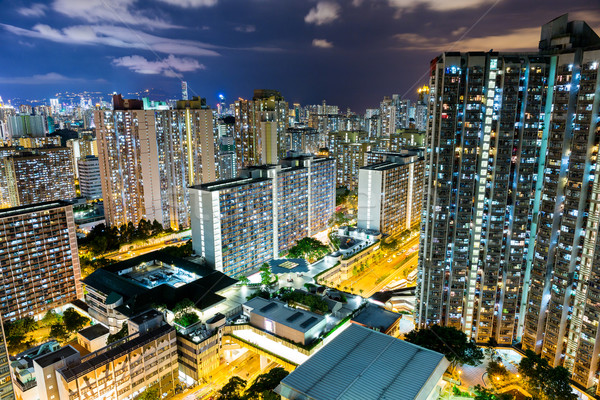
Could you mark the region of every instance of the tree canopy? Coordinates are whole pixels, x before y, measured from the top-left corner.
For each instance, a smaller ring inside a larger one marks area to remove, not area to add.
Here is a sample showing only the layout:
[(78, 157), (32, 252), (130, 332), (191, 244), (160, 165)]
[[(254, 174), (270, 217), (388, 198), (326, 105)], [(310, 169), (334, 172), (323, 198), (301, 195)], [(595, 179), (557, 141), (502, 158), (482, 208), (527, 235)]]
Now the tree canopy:
[(572, 400), (577, 399), (570, 386), (570, 375), (568, 370), (561, 366), (554, 368), (549, 365), (547, 360), (542, 358), (541, 356), (530, 350), (526, 350), (525, 357), (522, 358), (518, 368), (519, 373), (525, 378), (527, 388), (538, 398), (545, 400)]
[(69, 308), (64, 311), (63, 316), (63, 320), (64, 326), (67, 332), (73, 332), (81, 330), (85, 326), (90, 322), (90, 319), (85, 317), (80, 314), (73, 308)]
[(404, 340), (417, 345), (436, 351), (445, 355), (454, 368), (458, 365), (465, 364), (475, 366), (480, 365), (484, 357), (483, 352), (473, 341), (469, 340), (465, 333), (452, 327), (446, 327), (435, 325), (427, 329), (413, 330), (406, 335)]
[(296, 242), (296, 243), (293, 247), (289, 249), (288, 254), (288, 258), (306, 258), (309, 262), (313, 262), (325, 256), (329, 251), (329, 247), (324, 244), (318, 240), (310, 237), (306, 237)]

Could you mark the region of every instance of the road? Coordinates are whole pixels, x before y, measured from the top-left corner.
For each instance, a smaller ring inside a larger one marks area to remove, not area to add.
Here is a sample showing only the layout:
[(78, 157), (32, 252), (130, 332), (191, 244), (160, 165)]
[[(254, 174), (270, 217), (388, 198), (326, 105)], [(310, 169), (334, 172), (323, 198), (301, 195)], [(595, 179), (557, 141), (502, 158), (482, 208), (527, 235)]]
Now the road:
[(215, 369), (208, 378), (208, 383), (197, 386), (173, 397), (172, 400), (192, 400), (209, 398), (217, 393), (234, 375), (246, 380), (249, 385), (256, 379), (258, 375), (265, 373), (277, 365), (271, 362), (266, 368), (261, 370), (260, 365), (260, 356), (248, 350), (231, 362), (225, 362)]
[(396, 252), (386, 257), (382, 258), (379, 262), (370, 264), (361, 274), (354, 276), (340, 284), (340, 288), (344, 290), (349, 290), (355, 293), (360, 293), (363, 297), (367, 298), (380, 291), (389, 283), (395, 279), (403, 278), (417, 266), (418, 256), (418, 252), (416, 251), (407, 256), (406, 253), (411, 247), (418, 245), (419, 241), (418, 235), (410, 238), (400, 246)]

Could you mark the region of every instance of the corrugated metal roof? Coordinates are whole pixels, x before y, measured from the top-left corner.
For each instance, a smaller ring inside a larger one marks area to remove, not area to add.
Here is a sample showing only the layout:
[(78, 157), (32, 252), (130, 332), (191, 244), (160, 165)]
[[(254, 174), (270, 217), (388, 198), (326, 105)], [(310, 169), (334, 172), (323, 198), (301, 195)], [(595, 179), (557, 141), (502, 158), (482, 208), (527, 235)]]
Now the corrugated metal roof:
[(374, 400), (383, 399), (406, 400), (415, 398), (440, 364), (446, 366), (447, 362), (441, 354), (357, 325), (353, 324), (289, 375), (282, 380), (281, 384), (316, 400)]

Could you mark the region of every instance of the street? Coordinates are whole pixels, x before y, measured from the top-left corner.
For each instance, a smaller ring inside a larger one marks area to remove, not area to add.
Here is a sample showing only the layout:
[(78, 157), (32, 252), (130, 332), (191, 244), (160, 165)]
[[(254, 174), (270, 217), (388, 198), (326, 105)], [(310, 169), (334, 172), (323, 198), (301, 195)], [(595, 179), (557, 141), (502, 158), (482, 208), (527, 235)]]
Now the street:
[(395, 279), (404, 278), (417, 266), (418, 256), (418, 252), (414, 252), (407, 256), (406, 254), (411, 247), (419, 244), (419, 236), (414, 236), (401, 245), (395, 252), (380, 260), (379, 262), (370, 264), (367, 269), (361, 273), (341, 283), (339, 288), (360, 294), (364, 297), (367, 298), (380, 291), (389, 283)]

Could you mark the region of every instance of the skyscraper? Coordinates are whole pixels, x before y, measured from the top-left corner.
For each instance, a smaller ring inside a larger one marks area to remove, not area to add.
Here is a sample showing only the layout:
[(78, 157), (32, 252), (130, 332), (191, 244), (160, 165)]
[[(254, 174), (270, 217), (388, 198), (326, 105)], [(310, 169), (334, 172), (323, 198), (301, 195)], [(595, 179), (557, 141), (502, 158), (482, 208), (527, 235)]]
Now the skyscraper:
[(57, 307), (63, 306), (76, 299), (81, 298), (80, 270), (76, 236), (72, 205), (61, 201), (54, 201), (0, 210), (0, 265), (2, 265), (0, 292), (0, 309), (2, 320), (14, 320), (29, 316), (37, 316)]
[(95, 117), (97, 129), (98, 146), (106, 219), (111, 226), (132, 223), (136, 224), (143, 218), (160, 222), (165, 227), (179, 229), (189, 227), (188, 186), (216, 180), (216, 163), (212, 111), (207, 107), (204, 99), (197, 98), (177, 102), (175, 109), (148, 105), (144, 110), (142, 101), (122, 99), (119, 95), (114, 97), (114, 110), (97, 110)]
[(518, 337), (522, 297), (527, 284), (525, 273), (530, 254), (529, 240), (532, 236), (531, 220), (537, 212), (535, 197), (539, 169), (540, 145), (543, 132), (547, 78), (549, 67), (547, 58), (538, 54), (473, 53), (445, 53), (432, 61), (430, 87), (429, 119), (419, 261), (419, 285), (417, 289), (416, 321), (419, 326), (440, 324), (457, 327), (482, 344), (493, 338), (502, 344), (510, 344)]
[(90, 200), (102, 199), (102, 188), (99, 161), (96, 156), (87, 156), (78, 160), (79, 179), (80, 195)]
[(596, 95), (600, 87), (597, 74), (600, 57), (600, 39), (584, 21), (569, 21), (566, 14), (543, 26), (539, 54), (446, 53), (433, 61), (430, 88), (427, 165), (417, 300), (417, 322), (421, 326), (437, 323), (459, 327), (481, 344), (494, 337), (499, 343), (508, 344), (521, 339), (524, 348), (539, 351), (553, 365), (563, 364), (572, 374), (576, 382), (587, 388), (597, 383), (599, 331), (597, 327), (599, 298), (596, 244), (600, 209), (596, 207), (598, 137), (600, 99)]
[(280, 154), (280, 143), (283, 139), (288, 122), (288, 105), (279, 91), (264, 89), (256, 89), (252, 101), (241, 99), (235, 102), (235, 134), (238, 169), (250, 166), (268, 163), (275, 164)]

